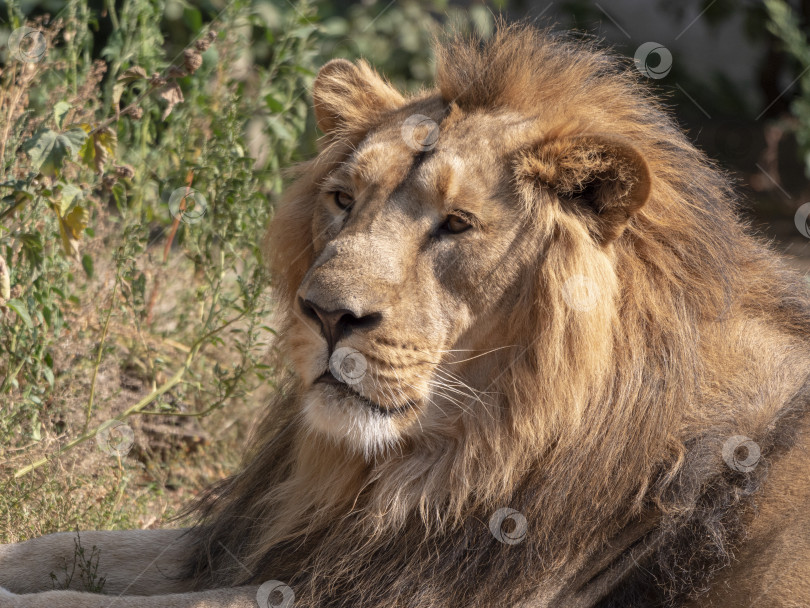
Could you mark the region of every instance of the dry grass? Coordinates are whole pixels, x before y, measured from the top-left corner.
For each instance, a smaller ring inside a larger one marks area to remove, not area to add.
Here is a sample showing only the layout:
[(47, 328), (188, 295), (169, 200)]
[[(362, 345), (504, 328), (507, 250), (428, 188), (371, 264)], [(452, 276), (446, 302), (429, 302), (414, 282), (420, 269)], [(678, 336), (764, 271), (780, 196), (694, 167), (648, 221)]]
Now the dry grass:
[[(175, 525), (169, 521), (198, 490), (233, 471), (240, 459), (241, 447), (272, 387), (256, 381), (248, 397), (202, 417), (184, 415), (205, 410), (206, 403), (182, 401), (173, 391), (146, 409), (154, 411), (164, 404), (168, 415), (136, 415), (126, 421), (135, 434), (132, 449), (121, 458), (105, 453), (92, 438), (61, 456), (54, 455), (65, 439), (77, 436), (83, 430), (99, 341), (110, 304), (114, 300), (103, 355), (97, 374), (93, 412), (89, 427), (94, 428), (130, 407), (166, 381), (167, 371), (182, 367), (189, 345), (168, 337), (178, 307), (189, 307), (188, 295), (195, 283), (193, 264), (176, 255), (166, 267), (159, 263), (144, 266), (145, 272), (167, 277), (154, 308), (154, 323), (148, 330), (135, 321), (120, 290), (113, 294), (115, 267), (97, 263), (95, 278), (87, 284), (78, 302), (69, 311), (68, 328), (53, 345), (55, 388), (34, 422), (28, 425), (12, 444), (0, 447), (0, 543), (15, 542), (55, 531), (134, 527), (141, 528)], [(220, 347), (203, 349), (195, 366), (203, 384), (216, 365), (225, 366), (238, 359), (233, 336)], [(44, 456), (49, 458), (48, 464), (16, 480), (13, 473)], [(96, 240), (101, 247), (107, 235), (99, 235)], [(273, 351), (264, 347), (269, 361)]]

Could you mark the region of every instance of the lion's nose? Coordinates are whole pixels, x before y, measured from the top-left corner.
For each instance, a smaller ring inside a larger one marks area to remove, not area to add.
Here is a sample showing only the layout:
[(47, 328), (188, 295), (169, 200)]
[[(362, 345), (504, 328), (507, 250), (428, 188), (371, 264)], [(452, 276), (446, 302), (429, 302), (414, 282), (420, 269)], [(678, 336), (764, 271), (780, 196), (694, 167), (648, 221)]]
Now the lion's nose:
[(313, 301), (299, 297), (299, 304), (303, 313), (319, 323), (323, 334), (328, 344), (330, 354), (334, 350), (335, 344), (355, 329), (369, 329), (378, 325), (382, 318), (382, 314), (378, 312), (364, 314), (344, 308), (333, 310), (328, 310), (320, 306)]

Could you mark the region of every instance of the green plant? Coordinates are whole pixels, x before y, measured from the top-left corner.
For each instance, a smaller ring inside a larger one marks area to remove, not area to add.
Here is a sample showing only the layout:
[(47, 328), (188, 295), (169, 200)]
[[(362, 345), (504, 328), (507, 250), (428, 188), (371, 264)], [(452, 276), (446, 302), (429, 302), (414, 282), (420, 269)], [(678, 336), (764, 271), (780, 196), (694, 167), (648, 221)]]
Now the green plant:
[(805, 169), (805, 174), (810, 178), (810, 43), (805, 32), (802, 28), (797, 16), (784, 0), (764, 0), (769, 16), (768, 29), (781, 40), (787, 53), (798, 63), (798, 74), (797, 79), (800, 86), (800, 93), (791, 104), (791, 110), (796, 119), (795, 132)]
[(474, 31), (487, 37), (492, 31), (494, 22), (492, 14), (504, 8), (505, 2), (494, 2), (492, 8), (482, 4), (473, 4), (466, 8), (451, 5), (447, 0), (403, 0), (394, 3), (378, 2), (353, 3), (346, 11), (340, 11), (335, 4), (328, 3), (322, 8), (324, 41), (321, 47), (321, 60), (325, 61), (335, 57), (354, 59), (361, 57), (373, 57), (375, 66), (388, 76), (400, 88), (415, 90), (432, 77), (431, 43), (433, 36), (439, 35), (442, 27), (450, 26), (463, 31)]
[[(307, 128), (307, 88), (314, 74), (313, 9), (305, 1), (292, 6), (274, 24), (265, 23), (248, 0), (234, 1), (212, 21), (195, 20), (187, 47), (173, 60), (162, 43), (162, 4), (146, 0), (130, 0), (106, 13), (114, 27), (97, 60), (92, 57), (94, 25), (99, 17), (83, 1), (72, 0), (58, 16), (24, 23), (16, 10), (10, 12), (13, 28), (29, 27), (46, 42), (44, 56), (31, 62), (10, 48), (0, 80), (0, 128), (4, 133), (0, 157), (0, 249), (4, 289), (0, 290), (0, 453), (5, 471), (23, 477), (81, 446), (89, 447), (104, 422), (143, 414), (201, 417), (244, 398), (258, 385), (273, 381), (276, 368), (263, 359), (273, 330), (267, 321), (272, 309), (264, 291), (270, 282), (261, 264), (258, 245), (283, 175)], [(121, 368), (119, 361), (136, 362), (145, 390), (130, 401), (104, 377)], [(245, 51), (258, 34), (273, 42), (267, 65), (245, 61)], [(77, 380), (87, 389), (65, 397)], [(65, 343), (70, 340), (78, 352), (68, 353)]]
[(78, 573), (82, 591), (92, 593), (102, 593), (107, 578), (98, 575), (101, 552), (94, 544), (88, 556), (85, 548), (81, 543), (81, 535), (77, 530), (74, 542), (74, 555), (72, 563), (69, 567), (66, 562), (63, 567), (63, 574), (62, 579), (54, 572), (50, 573), (54, 589), (61, 590), (69, 589), (71, 584)]
[[(321, 62), (341, 54), (335, 43), (351, 37), (359, 54), (377, 54), (385, 71), (411, 88), (430, 75), (429, 37), (441, 21), (451, 19), (487, 32), (492, 16), (480, 5), (468, 14), (439, 0), (353, 7), (344, 19), (329, 4), (306, 1), (232, 0), (220, 13), (160, 0), (126, 0), (95, 11), (87, 0), (69, 0), (56, 16), (25, 19), (17, 4), (8, 4), (8, 35), (30, 27), (27, 49), (13, 38), (0, 62), (0, 486), (0, 543), (60, 529), (142, 525), (176, 509), (165, 488), (172, 483), (179, 495), (227, 472), (256, 404), (275, 387), (284, 363), (273, 356), (272, 280), (263, 269), (258, 244), (291, 161), (312, 154), (317, 138), (307, 90)], [(189, 434), (214, 435), (198, 476), (194, 449), (177, 442), (173, 455), (156, 457), (142, 425), (205, 425)], [(138, 431), (131, 456), (97, 449), (110, 420), (120, 420)], [(242, 427), (225, 441), (221, 439), (234, 424)], [(80, 490), (84, 500), (70, 500)]]

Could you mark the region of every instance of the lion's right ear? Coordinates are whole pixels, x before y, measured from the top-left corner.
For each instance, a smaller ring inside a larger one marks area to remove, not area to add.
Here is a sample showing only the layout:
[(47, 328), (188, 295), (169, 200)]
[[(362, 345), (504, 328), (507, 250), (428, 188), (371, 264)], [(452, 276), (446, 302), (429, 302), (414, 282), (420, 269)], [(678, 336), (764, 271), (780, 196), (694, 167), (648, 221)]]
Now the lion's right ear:
[(404, 104), (404, 97), (384, 80), (365, 61), (360, 60), (356, 65), (344, 59), (335, 59), (330, 61), (321, 68), (313, 84), (313, 97), (315, 114), (318, 128), (324, 133), (328, 135), (337, 130), (342, 131), (365, 130), (372, 126), (382, 112), (395, 109)]

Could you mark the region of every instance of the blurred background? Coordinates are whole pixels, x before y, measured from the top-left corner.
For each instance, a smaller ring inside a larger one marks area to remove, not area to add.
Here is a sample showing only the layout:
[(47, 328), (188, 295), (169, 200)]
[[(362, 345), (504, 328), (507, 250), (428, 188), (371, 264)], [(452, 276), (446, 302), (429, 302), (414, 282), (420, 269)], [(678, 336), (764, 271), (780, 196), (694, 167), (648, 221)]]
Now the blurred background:
[(685, 0), (681, 2), (624, 0), (505, 0), (497, 2), (430, 0), (328, 1), (268, 0), (22, 0), (0, 3), (0, 542), (10, 542), (57, 530), (163, 526), (199, 488), (233, 470), (262, 405), (276, 389), (286, 363), (275, 354), (272, 279), (263, 272), (257, 245), (291, 164), (314, 153), (316, 138), (308, 91), (319, 66), (332, 57), (366, 58), (402, 89), (415, 90), (432, 79), (431, 36), (446, 25), (490, 35), (496, 14), (572, 31), (612, 47), (662, 97), (694, 143), (734, 177), (745, 218), (802, 272), (810, 272), (810, 147), (810, 0)]

